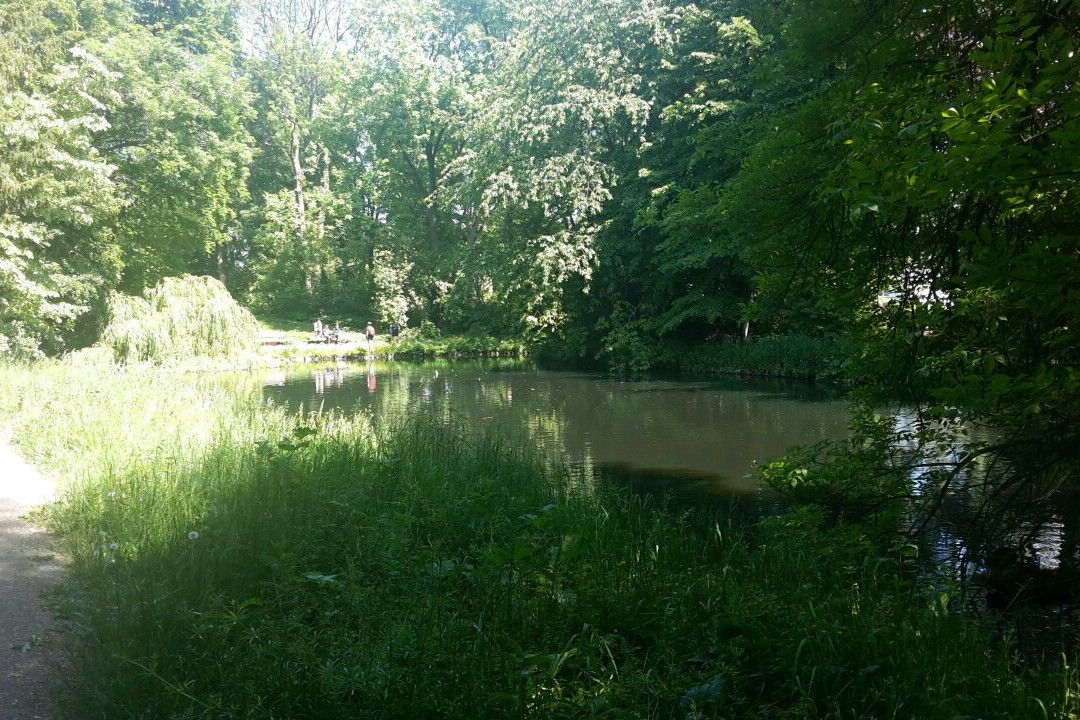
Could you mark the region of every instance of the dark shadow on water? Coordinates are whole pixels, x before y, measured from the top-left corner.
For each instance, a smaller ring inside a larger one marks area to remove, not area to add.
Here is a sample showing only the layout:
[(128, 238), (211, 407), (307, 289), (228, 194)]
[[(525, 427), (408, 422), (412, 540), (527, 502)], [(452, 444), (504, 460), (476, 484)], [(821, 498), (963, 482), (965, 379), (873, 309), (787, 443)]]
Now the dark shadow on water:
[(767, 396), (781, 396), (789, 400), (810, 402), (833, 401), (844, 400), (850, 390), (842, 386), (796, 379), (770, 378), (746, 375), (703, 375), (699, 373), (682, 373), (665, 379), (679, 383), (678, 388), (694, 389), (748, 391)]
[(611, 462), (595, 465), (592, 470), (592, 476), (599, 485), (628, 491), (634, 494), (650, 497), (660, 505), (676, 511), (703, 508), (733, 514), (744, 520), (753, 520), (784, 512), (793, 506), (790, 500), (768, 489), (760, 489), (754, 492), (734, 491), (728, 479), (721, 475), (682, 468), (668, 468), (646, 467), (624, 462)]

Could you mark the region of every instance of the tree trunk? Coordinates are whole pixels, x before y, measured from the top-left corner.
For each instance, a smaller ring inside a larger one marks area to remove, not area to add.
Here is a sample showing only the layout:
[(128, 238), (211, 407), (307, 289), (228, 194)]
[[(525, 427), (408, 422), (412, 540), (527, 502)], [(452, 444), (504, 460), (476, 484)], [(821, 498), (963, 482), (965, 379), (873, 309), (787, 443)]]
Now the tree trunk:
[(222, 284), (226, 284), (226, 278), (225, 267), (226, 263), (224, 243), (218, 243), (216, 247), (215, 259), (216, 263), (217, 277)]
[[(323, 166), (321, 182), (322, 188), (325, 192), (325, 199), (329, 199), (331, 182), (330, 173), (330, 153), (327, 147), (323, 146), (321, 152)], [(320, 240), (324, 240), (326, 235), (326, 220), (325, 201), (320, 205), (318, 221), (319, 225), (318, 230), (318, 236)]]
[(306, 206), (304, 192), (304, 173), (301, 158), (301, 144), (299, 124), (293, 121), (291, 131), (291, 158), (294, 177), (294, 193), (296, 204), (296, 229), (298, 238), (304, 251), (304, 271), (306, 291), (310, 294), (313, 290), (313, 279), (311, 269), (307, 262), (307, 237)]
[(431, 250), (438, 250), (440, 241), (439, 236), (438, 214), (435, 208), (428, 207), (426, 211), (426, 220), (428, 239)]
[[(433, 127), (429, 132), (429, 136), (425, 151), (427, 170), (427, 189), (429, 202), (434, 202), (434, 196), (439, 186), (439, 174), (437, 164), (437, 157), (442, 135), (441, 129), (436, 133)], [(438, 214), (436, 208), (429, 204), (426, 215), (429, 245), (432, 251), (438, 250), (440, 240), (439, 235)]]
[(297, 214), (297, 230), (302, 236), (306, 230), (306, 209), (303, 184), (304, 174), (301, 159), (301, 147), (299, 127), (295, 121), (292, 126), (291, 137), (291, 158), (294, 177), (294, 191)]

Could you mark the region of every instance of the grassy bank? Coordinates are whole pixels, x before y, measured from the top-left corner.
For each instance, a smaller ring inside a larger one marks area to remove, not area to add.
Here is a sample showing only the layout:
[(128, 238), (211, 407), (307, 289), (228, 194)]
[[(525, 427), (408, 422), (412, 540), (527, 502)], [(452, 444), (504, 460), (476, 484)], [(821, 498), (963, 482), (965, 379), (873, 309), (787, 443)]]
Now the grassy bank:
[(414, 718), (418, 717), (813, 718), (1070, 717), (1079, 710), (1073, 669), (1029, 670), (949, 606), (949, 593), (918, 588), (854, 526), (835, 526), (808, 509), (745, 527), (710, 511), (672, 513), (644, 499), (576, 484), (558, 470), (546, 471), (494, 435), (482, 438), (420, 420), (378, 436), (364, 423), (325, 417), (307, 426), (262, 402), (259, 387), (245, 377), (86, 370), (55, 364), (26, 368), (0, 367), (1, 413), (30, 457), (73, 481), (62, 500), (43, 514), (72, 560), (72, 585), (58, 602), (75, 631), (68, 706), (70, 718)]
[[(405, 328), (395, 342), (390, 336), (387, 328), (380, 327), (374, 345), (375, 356), (381, 358), (392, 356), (398, 359), (424, 359), (444, 357), (471, 357), (514, 356), (527, 354), (528, 349), (523, 341), (512, 339), (500, 339), (488, 336), (444, 336), (434, 328)], [(263, 353), (268, 357), (288, 361), (344, 359), (364, 359), (368, 354), (367, 344), (363, 334), (364, 326), (343, 326), (337, 343), (317, 341), (310, 323), (278, 319), (266, 318), (260, 321)]]
[(832, 382), (845, 380), (844, 367), (850, 353), (847, 343), (839, 337), (820, 338), (797, 335), (785, 335), (721, 341), (696, 348), (681, 356), (678, 362), (681, 369), (692, 371), (822, 380)]

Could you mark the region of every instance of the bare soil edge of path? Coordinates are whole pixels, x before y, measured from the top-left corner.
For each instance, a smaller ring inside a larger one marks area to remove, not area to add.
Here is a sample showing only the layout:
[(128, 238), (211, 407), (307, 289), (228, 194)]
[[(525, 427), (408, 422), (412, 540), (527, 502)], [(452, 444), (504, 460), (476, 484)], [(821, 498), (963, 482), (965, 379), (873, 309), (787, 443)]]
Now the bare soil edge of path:
[(11, 449), (0, 434), (0, 720), (55, 720), (59, 715), (54, 701), (63, 670), (62, 654), (59, 647), (60, 623), (46, 608), (44, 595), (62, 579), (66, 568), (53, 550), (51, 535), (26, 521), (26, 514), (34, 507), (53, 500), (55, 491), (54, 485), (30, 466)]

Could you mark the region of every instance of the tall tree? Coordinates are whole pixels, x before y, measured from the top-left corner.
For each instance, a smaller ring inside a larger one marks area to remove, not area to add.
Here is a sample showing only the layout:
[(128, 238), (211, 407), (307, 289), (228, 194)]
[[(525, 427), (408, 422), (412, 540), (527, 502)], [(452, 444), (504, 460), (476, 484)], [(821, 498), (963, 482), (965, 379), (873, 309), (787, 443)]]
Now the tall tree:
[[(666, 42), (659, 42), (647, 72), (654, 90), (650, 120), (640, 151), (630, 159), (629, 171), (636, 171), (631, 192), (621, 199), (620, 237), (604, 243), (605, 257), (620, 278), (628, 274), (635, 281), (607, 287), (616, 314), (600, 323), (610, 330), (601, 353), (617, 363), (630, 356), (639, 369), (657, 361), (656, 344), (646, 341), (657, 336), (691, 343), (739, 332), (752, 296), (753, 279), (742, 241), (730, 231), (721, 198), (728, 184), (737, 176), (754, 130), (770, 101), (761, 90), (761, 57), (767, 55), (768, 43), (739, 12), (738, 3), (718, 2), (674, 8), (661, 19)], [(627, 345), (642, 348), (629, 354)]]
[(414, 318), (453, 321), (453, 314), (448, 315), (446, 302), (476, 229), (467, 222), (476, 204), (447, 201), (470, 171), (468, 160), (474, 151), (476, 118), (482, 113), (478, 92), (492, 60), (496, 38), (488, 34), (500, 25), (488, 3), (419, 2), (386, 6), (383, 2), (365, 5), (349, 108), (351, 135), (357, 147), (352, 172), (380, 178), (380, 227), (372, 227), (373, 262), (411, 266), (412, 308)]
[[(262, 0), (254, 3), (245, 21), (248, 29), (249, 67), (262, 98), (260, 125), (264, 133), (263, 142), (277, 176), (268, 175), (269, 184), (260, 190), (267, 194), (267, 208), (257, 242), (263, 246), (260, 254), (269, 260), (258, 273), (254, 293), (280, 307), (298, 296), (291, 287), (293, 275), (299, 273), (304, 283), (299, 295), (308, 297), (304, 305), (316, 305), (317, 284), (334, 258), (328, 240), (328, 216), (334, 203), (331, 190), (333, 157), (317, 130), (320, 119), (335, 108), (344, 52), (355, 42), (351, 9), (344, 0)], [(279, 262), (288, 267), (274, 268)]]
[(93, 308), (116, 283), (120, 257), (101, 221), (116, 211), (118, 205), (110, 166), (94, 146), (95, 136), (107, 128), (104, 102), (113, 97), (107, 86), (117, 77), (81, 44), (86, 38), (77, 5), (65, 2), (8, 0), (0, 2), (0, 187), (0, 354), (28, 357), (63, 351), (74, 339)]
[(161, 14), (150, 10), (136, 16), (143, 22), (126, 24), (95, 43), (94, 51), (120, 74), (114, 86), (119, 96), (106, 113), (111, 127), (99, 137), (98, 145), (118, 170), (114, 175), (126, 202), (116, 222), (116, 238), (124, 249), (124, 288), (135, 294), (166, 276), (190, 272), (211, 273), (225, 280), (230, 252), (235, 243), (239, 210), (247, 202), (246, 179), (255, 144), (246, 126), (252, 114), (253, 99), (247, 80), (239, 74), (239, 44), (234, 25), (235, 8), (229, 3), (206, 0)]

